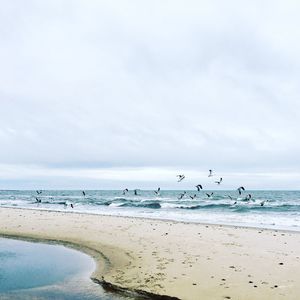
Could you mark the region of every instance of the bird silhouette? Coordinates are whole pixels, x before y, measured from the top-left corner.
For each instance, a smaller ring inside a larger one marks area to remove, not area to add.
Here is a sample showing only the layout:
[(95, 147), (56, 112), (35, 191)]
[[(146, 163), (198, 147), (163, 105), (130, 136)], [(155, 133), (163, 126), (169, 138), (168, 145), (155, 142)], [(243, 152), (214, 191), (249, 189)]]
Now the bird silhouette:
[(203, 190), (203, 188), (201, 184), (197, 184), (199, 185), (196, 185), (197, 190), (200, 191), (202, 188)]
[(179, 175), (175, 176), (178, 177), (178, 182), (181, 182), (184, 178), (185, 180), (185, 175), (181, 174), (183, 175)]

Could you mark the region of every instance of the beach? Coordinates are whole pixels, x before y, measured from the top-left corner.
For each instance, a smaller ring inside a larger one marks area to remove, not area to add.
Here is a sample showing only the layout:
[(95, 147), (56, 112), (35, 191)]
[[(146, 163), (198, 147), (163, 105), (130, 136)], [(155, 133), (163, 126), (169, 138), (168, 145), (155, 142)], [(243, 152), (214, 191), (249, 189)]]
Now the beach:
[(298, 232), (232, 226), (199, 224), (140, 218), (97, 215), (71, 212), (63, 212), (14, 208), (0, 208), (0, 232), (2, 236), (64, 244), (87, 253), (97, 261), (97, 268), (90, 278), (107, 287), (147, 293), (153, 298), (157, 295), (163, 295), (180, 299), (300, 299), (300, 287), (298, 283), (300, 276), (300, 236)]

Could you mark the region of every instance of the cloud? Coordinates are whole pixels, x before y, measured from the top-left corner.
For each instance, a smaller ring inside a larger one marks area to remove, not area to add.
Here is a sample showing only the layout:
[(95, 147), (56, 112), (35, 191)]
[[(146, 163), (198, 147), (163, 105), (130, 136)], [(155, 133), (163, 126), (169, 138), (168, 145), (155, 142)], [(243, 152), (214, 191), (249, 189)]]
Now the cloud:
[(226, 172), (258, 173), (263, 172), (296, 172), (300, 167), (298, 134), (299, 128), (299, 58), (300, 48), (298, 10), (300, 5), (294, 1), (239, 2), (201, 1), (112, 1), (27, 1), (26, 5), (21, 1), (3, 2), (0, 17), (0, 64), (0, 97), (1, 107), (0, 130), (0, 164), (27, 168), (43, 168), (45, 172), (57, 168), (64, 172), (69, 169), (130, 169), (156, 168), (162, 173), (164, 169), (205, 170), (211, 167)]

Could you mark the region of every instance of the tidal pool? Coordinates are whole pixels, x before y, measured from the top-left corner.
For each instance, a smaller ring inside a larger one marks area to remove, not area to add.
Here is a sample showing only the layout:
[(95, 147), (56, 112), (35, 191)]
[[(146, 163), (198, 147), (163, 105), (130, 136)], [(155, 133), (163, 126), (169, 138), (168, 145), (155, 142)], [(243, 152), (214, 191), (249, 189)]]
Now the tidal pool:
[(110, 300), (131, 299), (133, 298), (123, 297), (110, 293), (105, 292), (102, 287), (91, 281), (90, 276), (95, 268), (95, 263), (92, 258), (85, 254), (80, 252), (60, 245), (56, 245), (30, 242), (10, 239), (0, 238), (0, 299), (73, 299), (92, 300), (97, 299)]

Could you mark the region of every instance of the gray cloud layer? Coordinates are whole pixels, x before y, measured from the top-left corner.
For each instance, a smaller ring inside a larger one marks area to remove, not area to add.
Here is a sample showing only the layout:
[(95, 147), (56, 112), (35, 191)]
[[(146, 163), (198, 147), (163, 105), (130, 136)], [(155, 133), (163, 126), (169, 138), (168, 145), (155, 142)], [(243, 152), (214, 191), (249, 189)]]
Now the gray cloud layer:
[[(0, 134), (0, 164), (15, 172), (8, 181), (19, 184), (21, 168), (41, 168), (45, 177), (50, 169), (70, 170), (75, 168), (79, 173), (86, 169), (133, 168), (146, 168), (192, 170), (205, 170), (211, 167), (226, 172), (282, 172), (287, 174), (297, 172), (300, 166), (299, 149), (299, 82), (300, 46), (299, 16), (300, 3), (295, 1), (80, 1), (1, 1), (0, 22), (0, 99), (1, 103)], [(44, 179), (43, 183), (53, 187), (59, 180), (56, 173), (53, 180)], [(36, 175), (32, 179), (26, 186), (35, 185)], [(2, 186), (6, 187), (7, 181), (3, 181)]]

